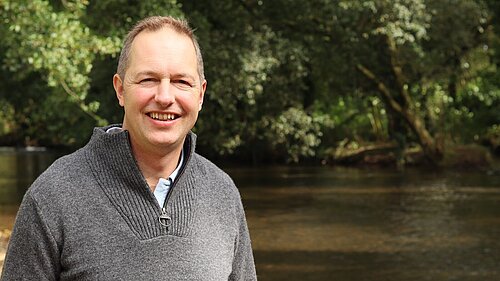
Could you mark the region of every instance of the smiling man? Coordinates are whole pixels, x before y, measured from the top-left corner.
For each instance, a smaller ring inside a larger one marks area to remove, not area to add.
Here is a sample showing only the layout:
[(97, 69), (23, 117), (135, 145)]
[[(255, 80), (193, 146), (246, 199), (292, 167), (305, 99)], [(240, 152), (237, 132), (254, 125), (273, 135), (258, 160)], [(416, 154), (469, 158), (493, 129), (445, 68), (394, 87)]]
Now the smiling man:
[(196, 136), (191, 132), (202, 106), (206, 86), (200, 49), (191, 29), (185, 21), (167, 17), (151, 17), (139, 22), (128, 34), (119, 60), (117, 73), (112, 79), (119, 103), (124, 109), (124, 124), (95, 129), (89, 144), (74, 153), (59, 159), (38, 178), (28, 190), (20, 207), (4, 264), (2, 280), (257, 280), (249, 234), (239, 192), (228, 175), (194, 151)]
[[(123, 129), (128, 130), (133, 152), (149, 185), (154, 188), (159, 178), (173, 172), (176, 166), (187, 135), (195, 123), (202, 106), (206, 83), (202, 69), (198, 70), (198, 61), (196, 53), (200, 50), (190, 37), (183, 33), (180, 25), (179, 31), (168, 27), (162, 27), (154, 31), (142, 31), (135, 36), (134, 40), (130, 42), (130, 47), (125, 46), (123, 56), (127, 56), (120, 60), (125, 66), (119, 65), (118, 72), (113, 78), (113, 83), (119, 103), (125, 110)], [(131, 37), (136, 32), (137, 28), (132, 31)]]

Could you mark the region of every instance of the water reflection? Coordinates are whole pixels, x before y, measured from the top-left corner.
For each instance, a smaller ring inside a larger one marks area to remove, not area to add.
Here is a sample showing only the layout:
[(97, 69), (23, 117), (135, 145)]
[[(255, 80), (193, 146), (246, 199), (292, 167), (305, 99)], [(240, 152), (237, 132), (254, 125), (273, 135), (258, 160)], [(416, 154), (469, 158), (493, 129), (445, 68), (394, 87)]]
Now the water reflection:
[(404, 172), (395, 172), (380, 170), (358, 170), (323, 168), (306, 169), (275, 168), (271, 169), (237, 169), (229, 170), (241, 188), (249, 220), (260, 280), (500, 280), (500, 244), (497, 240), (500, 229), (500, 208), (496, 207), (500, 201), (500, 176), (482, 172), (472, 173), (453, 173), (411, 170)]
[(0, 150), (0, 230), (6, 228), (11, 228), (14, 221), (15, 214), (27, 188), (39, 174), (45, 170), (61, 153), (38, 150), (31, 151), (23, 150), (5, 150)]
[[(364, 169), (266, 167), (262, 168), (231, 168), (225, 169), (232, 175), (242, 194), (254, 248), (259, 280), (346, 280), (394, 281), (409, 280), (500, 280), (500, 200), (500, 177), (499, 173), (477, 172), (454, 172), (411, 170), (400, 172), (386, 170)], [(11, 226), (17, 206), (30, 182), (59, 155), (48, 153), (13, 153), (0, 152), (0, 229)]]

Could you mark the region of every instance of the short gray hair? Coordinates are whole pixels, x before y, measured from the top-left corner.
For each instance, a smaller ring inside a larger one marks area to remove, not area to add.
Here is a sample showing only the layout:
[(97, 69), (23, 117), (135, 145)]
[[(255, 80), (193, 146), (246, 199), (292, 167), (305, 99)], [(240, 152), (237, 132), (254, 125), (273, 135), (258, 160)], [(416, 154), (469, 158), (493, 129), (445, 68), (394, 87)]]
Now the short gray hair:
[(156, 31), (164, 27), (168, 27), (181, 34), (183, 34), (189, 37), (193, 43), (195, 49), (197, 60), (197, 69), (201, 84), (205, 78), (204, 71), (203, 60), (199, 44), (192, 28), (191, 28), (186, 20), (176, 18), (169, 16), (151, 16), (140, 21), (130, 30), (125, 39), (123, 48), (121, 51), (118, 63), (117, 73), (123, 81), (124, 80), (126, 71), (128, 68), (130, 53), (133, 41), (138, 34), (144, 31)]

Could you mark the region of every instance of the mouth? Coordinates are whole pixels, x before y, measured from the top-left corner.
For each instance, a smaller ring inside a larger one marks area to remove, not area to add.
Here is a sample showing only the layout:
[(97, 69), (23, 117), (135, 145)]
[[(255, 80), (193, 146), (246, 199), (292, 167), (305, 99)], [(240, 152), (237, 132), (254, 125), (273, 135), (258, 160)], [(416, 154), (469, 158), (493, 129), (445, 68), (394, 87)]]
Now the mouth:
[(171, 121), (176, 119), (180, 117), (179, 115), (171, 113), (164, 113), (154, 112), (150, 112), (145, 115), (147, 115), (151, 118), (155, 120), (164, 121)]

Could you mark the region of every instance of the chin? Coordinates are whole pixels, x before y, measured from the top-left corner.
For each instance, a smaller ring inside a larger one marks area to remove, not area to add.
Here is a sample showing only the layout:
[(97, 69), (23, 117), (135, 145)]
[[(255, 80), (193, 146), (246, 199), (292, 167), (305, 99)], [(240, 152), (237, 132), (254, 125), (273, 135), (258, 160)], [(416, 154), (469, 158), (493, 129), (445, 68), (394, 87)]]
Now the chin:
[(177, 143), (181, 142), (181, 140), (176, 138), (177, 139), (165, 138), (161, 138), (157, 139), (151, 139), (150, 141), (153, 145), (158, 146), (165, 146), (165, 147), (173, 145)]

